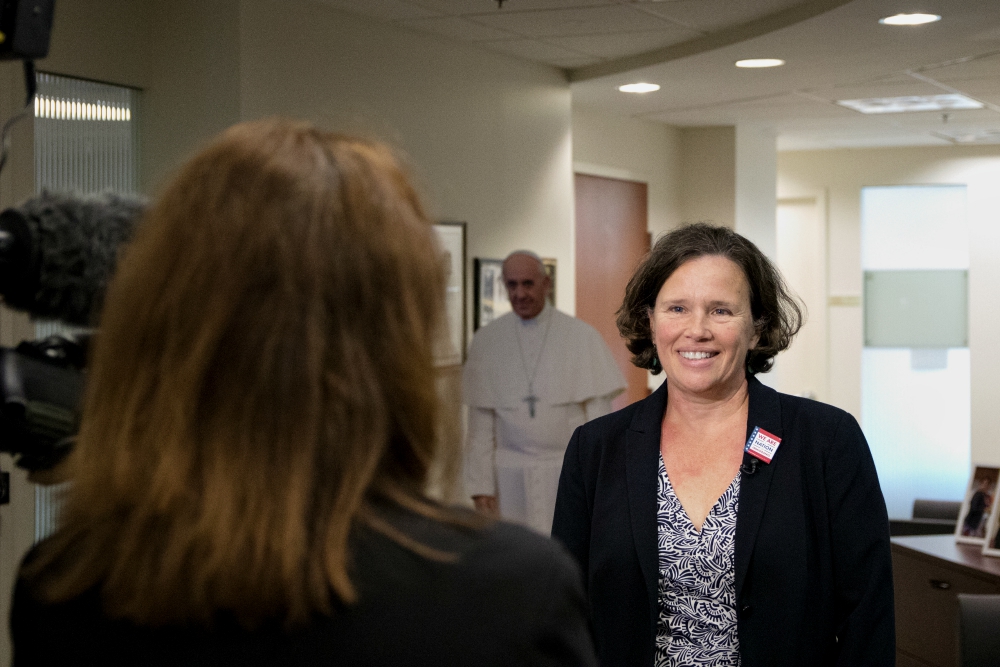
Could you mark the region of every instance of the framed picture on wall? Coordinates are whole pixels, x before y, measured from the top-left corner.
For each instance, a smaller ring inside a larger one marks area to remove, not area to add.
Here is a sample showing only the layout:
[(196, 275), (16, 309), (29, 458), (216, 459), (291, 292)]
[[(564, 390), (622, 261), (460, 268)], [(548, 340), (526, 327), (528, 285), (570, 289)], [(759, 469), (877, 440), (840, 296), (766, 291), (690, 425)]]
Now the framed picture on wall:
[(990, 523), (991, 515), (995, 513), (996, 498), (1000, 479), (1000, 467), (974, 466), (965, 495), (956, 530), (956, 542), (985, 545), (987, 528)]
[(435, 363), (439, 366), (451, 366), (463, 364), (466, 349), (465, 288), (466, 244), (466, 222), (440, 222), (433, 227), (445, 256), (445, 263), (448, 268), (445, 297), (445, 305), (447, 321), (447, 335), (439, 338), (435, 350)]
[(474, 296), (474, 328), (477, 330), (510, 311), (512, 311), (502, 277), (502, 266), (503, 260), (498, 259), (476, 258), (474, 262), (475, 283)]
[(546, 274), (550, 279), (551, 283), (551, 287), (548, 298), (549, 303), (554, 307), (556, 306), (556, 294), (557, 260), (554, 258), (542, 258), (542, 261)]

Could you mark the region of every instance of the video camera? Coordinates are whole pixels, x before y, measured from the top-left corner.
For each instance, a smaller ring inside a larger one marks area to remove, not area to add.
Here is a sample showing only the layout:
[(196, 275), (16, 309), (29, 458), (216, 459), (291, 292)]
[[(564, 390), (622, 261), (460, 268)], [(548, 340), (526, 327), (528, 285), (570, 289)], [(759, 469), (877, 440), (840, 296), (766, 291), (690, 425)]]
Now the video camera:
[(13, 349), (0, 346), (0, 451), (12, 454), (18, 466), (34, 472), (51, 469), (70, 451), (78, 426), (78, 409), (83, 390), (88, 341), (121, 245), (128, 241), (147, 204), (143, 199), (108, 193), (90, 196), (44, 193), (0, 214), (0, 295), (9, 307), (30, 313), (35, 318), (50, 319), (83, 329), (76, 333), (60, 334), (36, 341), (25, 341)]

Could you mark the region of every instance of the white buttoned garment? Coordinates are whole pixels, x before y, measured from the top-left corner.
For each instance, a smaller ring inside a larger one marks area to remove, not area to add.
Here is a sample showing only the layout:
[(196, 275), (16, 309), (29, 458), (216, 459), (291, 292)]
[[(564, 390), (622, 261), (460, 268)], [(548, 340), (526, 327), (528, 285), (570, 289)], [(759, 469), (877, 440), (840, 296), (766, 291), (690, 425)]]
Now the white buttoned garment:
[[(476, 332), (463, 373), (463, 401), (470, 409), (463, 478), (468, 495), (498, 495), (502, 517), (549, 535), (564, 452), (574, 430), (585, 422), (610, 412), (612, 399), (624, 390), (626, 383), (603, 339), (593, 327), (546, 304), (539, 316), (527, 321), (510, 312)], [(530, 404), (536, 404), (533, 417)]]

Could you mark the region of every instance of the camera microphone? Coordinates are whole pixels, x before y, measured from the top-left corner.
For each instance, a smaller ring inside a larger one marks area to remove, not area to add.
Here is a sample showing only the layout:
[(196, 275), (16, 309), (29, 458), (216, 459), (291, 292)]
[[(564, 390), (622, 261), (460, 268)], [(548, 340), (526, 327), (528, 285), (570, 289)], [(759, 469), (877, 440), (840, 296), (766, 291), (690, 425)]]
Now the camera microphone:
[(146, 199), (109, 193), (87, 195), (44, 192), (38, 196), (0, 213), (0, 294), (7, 305), (38, 318), (59, 320), (70, 325), (92, 326), (101, 306), (105, 289), (115, 267), (121, 246), (129, 241), (147, 205)]

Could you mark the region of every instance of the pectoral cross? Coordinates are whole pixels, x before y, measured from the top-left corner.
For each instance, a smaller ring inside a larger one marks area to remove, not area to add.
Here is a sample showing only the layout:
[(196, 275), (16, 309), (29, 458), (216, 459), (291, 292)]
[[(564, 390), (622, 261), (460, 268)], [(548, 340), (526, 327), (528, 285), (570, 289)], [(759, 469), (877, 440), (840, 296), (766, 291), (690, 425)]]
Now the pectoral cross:
[(540, 399), (531, 392), (526, 398), (521, 399), (529, 404), (529, 413), (531, 418), (535, 417), (535, 409), (536, 404)]

